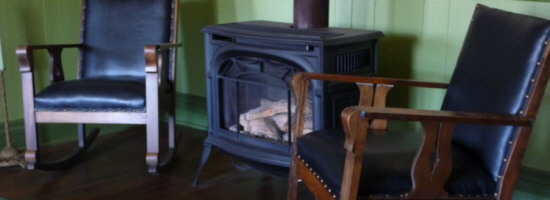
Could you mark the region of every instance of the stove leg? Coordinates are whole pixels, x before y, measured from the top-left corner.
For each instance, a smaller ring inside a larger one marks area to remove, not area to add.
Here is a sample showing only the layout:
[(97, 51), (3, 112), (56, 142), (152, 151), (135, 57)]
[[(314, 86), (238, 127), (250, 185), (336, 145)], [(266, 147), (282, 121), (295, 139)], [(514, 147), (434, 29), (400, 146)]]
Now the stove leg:
[(200, 163), (197, 169), (197, 171), (193, 182), (193, 186), (196, 186), (198, 183), (198, 179), (201, 171), (204, 165), (208, 159), (212, 148), (212, 145), (210, 144), (206, 144), (205, 142), (204, 147), (204, 148)]

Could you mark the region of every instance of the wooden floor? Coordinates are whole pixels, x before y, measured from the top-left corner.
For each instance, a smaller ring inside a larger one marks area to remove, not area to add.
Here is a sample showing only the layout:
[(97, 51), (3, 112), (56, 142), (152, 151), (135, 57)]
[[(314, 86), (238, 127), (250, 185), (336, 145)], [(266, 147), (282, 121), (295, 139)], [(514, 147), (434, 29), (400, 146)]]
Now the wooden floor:
[[(238, 169), (233, 166), (230, 156), (217, 151), (213, 151), (201, 174), (199, 186), (193, 187), (192, 182), (202, 151), (202, 143), (206, 136), (206, 132), (186, 127), (178, 127), (178, 131), (182, 134), (174, 164), (166, 171), (158, 175), (148, 174), (145, 162), (145, 126), (137, 126), (125, 131), (108, 134), (100, 134), (83, 159), (71, 168), (59, 171), (48, 171), (24, 170), (20, 168), (0, 168), (0, 197), (12, 200), (27, 199), (192, 199), (214, 200), (218, 199), (239, 200), (270, 200), (285, 199), (287, 184), (287, 178), (272, 175), (253, 169)], [(301, 186), (299, 190), (299, 199), (313, 199), (305, 187)], [(47, 152), (67, 152), (67, 145), (49, 148)]]

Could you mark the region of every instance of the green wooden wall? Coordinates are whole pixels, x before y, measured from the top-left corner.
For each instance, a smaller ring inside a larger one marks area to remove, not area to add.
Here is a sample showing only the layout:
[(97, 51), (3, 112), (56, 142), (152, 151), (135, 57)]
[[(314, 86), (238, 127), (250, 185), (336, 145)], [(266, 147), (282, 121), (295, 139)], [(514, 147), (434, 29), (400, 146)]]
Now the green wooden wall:
[[(550, 4), (543, 1), (491, 0), (331, 0), (330, 5), (330, 26), (363, 29), (373, 29), (383, 31), (387, 36), (380, 41), (379, 62), (380, 76), (416, 79), (424, 81), (448, 82), (453, 70), (462, 42), (476, 3), (481, 3), (489, 6), (550, 19)], [(15, 52), (17, 46), (25, 44), (70, 43), (78, 42), (80, 3), (75, 0), (0, 0), (0, 34), (6, 71), (6, 80), (10, 120), (17, 121), (23, 118), (22, 110), (20, 78)], [(201, 28), (207, 25), (252, 20), (268, 20), (292, 23), (292, 0), (180, 0), (179, 41), (185, 46), (178, 51), (178, 92), (198, 97), (205, 97), (204, 50)], [(550, 119), (550, 91), (547, 91), (523, 165), (540, 170), (550, 169), (550, 157), (545, 154), (550, 151), (550, 124), (545, 121)], [(414, 89), (405, 89), (397, 88), (391, 95), (390, 106), (408, 106), (421, 109), (439, 109), (444, 94), (444, 90)], [(74, 51), (69, 51), (63, 56), (67, 78), (73, 78), (76, 73), (73, 67), (76, 62)], [(37, 70), (39, 74), (37, 88), (44, 87), (47, 83), (47, 68)], [(39, 54), (37, 61), (47, 61), (46, 54)], [(419, 128), (416, 124), (407, 128)]]

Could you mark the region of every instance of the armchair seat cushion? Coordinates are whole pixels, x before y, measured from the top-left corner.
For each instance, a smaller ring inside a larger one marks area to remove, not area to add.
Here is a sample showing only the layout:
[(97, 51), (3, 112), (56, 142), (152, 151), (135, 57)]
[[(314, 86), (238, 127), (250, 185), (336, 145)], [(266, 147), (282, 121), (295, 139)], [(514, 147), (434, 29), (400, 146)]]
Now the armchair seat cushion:
[[(365, 148), (359, 187), (359, 196), (399, 196), (404, 195), (412, 189), (411, 172), (411, 167), (422, 138), (422, 133), (412, 132), (378, 132), (368, 132)], [(332, 194), (339, 196), (343, 172), (346, 151), (343, 147), (345, 137), (343, 130), (319, 130), (298, 138), (298, 154), (311, 170), (318, 174)], [(452, 196), (493, 196), (496, 190), (496, 181), (492, 179), (489, 173), (482, 167), (481, 163), (472, 157), (460, 147), (452, 145), (453, 169), (450, 177), (445, 185), (445, 190)]]
[(110, 78), (93, 78), (58, 82), (50, 85), (34, 97), (36, 111), (88, 111), (129, 112), (135, 111), (142, 112), (145, 110), (145, 80), (143, 77), (139, 78), (133, 77), (117, 77), (116, 79)]

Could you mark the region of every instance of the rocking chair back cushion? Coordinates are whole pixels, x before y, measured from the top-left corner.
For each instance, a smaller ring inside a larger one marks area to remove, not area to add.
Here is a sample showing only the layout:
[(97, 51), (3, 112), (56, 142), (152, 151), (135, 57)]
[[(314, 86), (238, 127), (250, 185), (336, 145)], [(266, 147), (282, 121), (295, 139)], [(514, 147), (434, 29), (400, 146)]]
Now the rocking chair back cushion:
[(144, 57), (143, 46), (150, 44), (170, 43), (172, 39), (171, 30), (170, 31), (172, 12), (166, 12), (171, 10), (172, 5), (171, 1), (161, 0), (86, 0), (83, 9), (83, 43), (85, 47), (82, 52), (81, 76), (83, 78), (121, 76), (127, 76), (145, 78), (144, 63)]
[[(550, 31), (550, 24), (548, 20), (523, 15), (515, 14), (487, 7), (482, 9), (477, 8), (468, 31), (442, 106), (442, 110), (479, 112), (522, 115), (526, 100), (530, 91), (544, 52)], [(466, 125), (457, 125), (453, 134), (453, 143), (475, 154), (496, 182), (501, 173), (510, 145), (515, 128), (510, 126)]]

